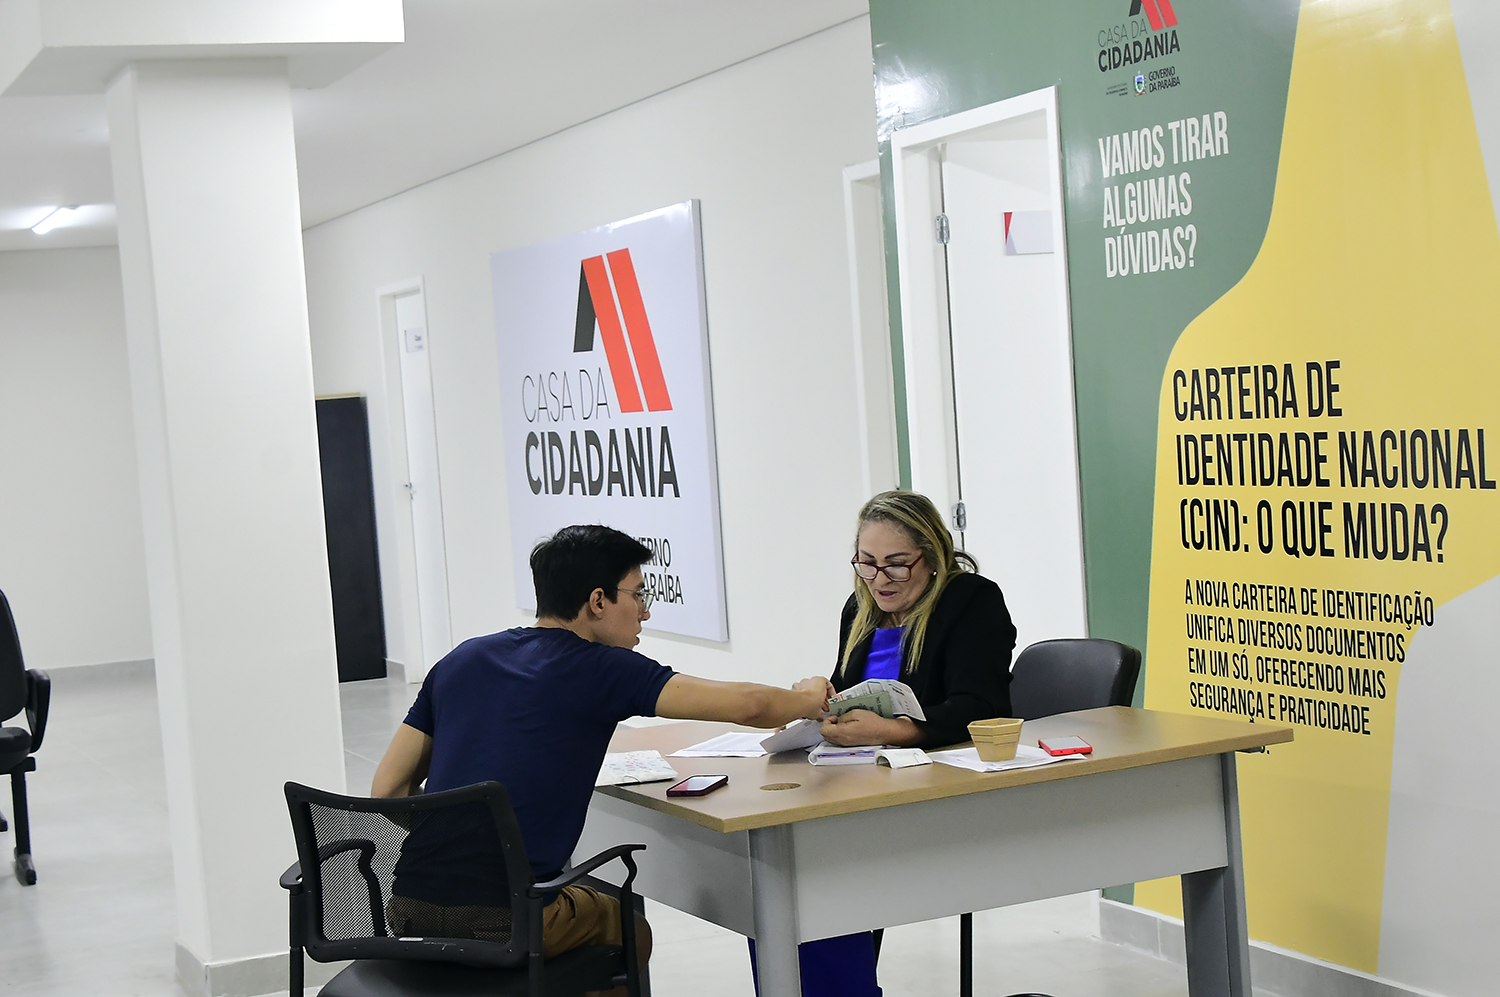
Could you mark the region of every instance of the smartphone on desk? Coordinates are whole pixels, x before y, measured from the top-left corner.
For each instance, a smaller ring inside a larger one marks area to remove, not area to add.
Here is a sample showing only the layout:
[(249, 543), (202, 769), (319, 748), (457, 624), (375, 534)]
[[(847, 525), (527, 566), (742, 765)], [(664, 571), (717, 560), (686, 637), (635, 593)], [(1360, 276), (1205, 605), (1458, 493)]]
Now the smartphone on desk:
[(728, 781), (728, 775), (697, 775), (689, 777), (670, 787), (666, 791), (667, 797), (701, 797), (727, 785)]
[(1084, 740), (1075, 736), (1040, 738), (1037, 745), (1049, 754), (1055, 756), (1074, 754), (1090, 754), (1093, 748)]

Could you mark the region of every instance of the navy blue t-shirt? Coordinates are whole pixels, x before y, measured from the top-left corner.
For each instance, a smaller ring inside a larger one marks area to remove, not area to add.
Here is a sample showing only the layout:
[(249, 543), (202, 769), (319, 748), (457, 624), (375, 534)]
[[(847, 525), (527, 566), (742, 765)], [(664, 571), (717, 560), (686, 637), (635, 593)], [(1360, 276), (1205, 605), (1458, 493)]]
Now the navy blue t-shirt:
[[(517, 628), (465, 641), (432, 668), (404, 722), (434, 738), (426, 791), (435, 792), (495, 779), (507, 788), (536, 880), (553, 878), (565, 867), (582, 832), (595, 780), (617, 723), (631, 716), (654, 716), (657, 698), (674, 671), (635, 651), (592, 642), (561, 628)], [(415, 827), (397, 869), (396, 893), (441, 904), (508, 904), (469, 869), (457, 868), (463, 849), (422, 849)]]

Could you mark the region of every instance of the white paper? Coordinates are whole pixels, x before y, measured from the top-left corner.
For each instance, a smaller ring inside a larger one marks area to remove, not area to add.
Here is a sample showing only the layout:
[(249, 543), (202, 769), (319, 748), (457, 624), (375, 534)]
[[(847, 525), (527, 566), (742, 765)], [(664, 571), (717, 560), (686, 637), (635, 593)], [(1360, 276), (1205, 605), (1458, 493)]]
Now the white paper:
[(934, 761), (979, 772), (995, 772), (1034, 767), (1067, 760), (1085, 757), (1080, 755), (1052, 756), (1039, 748), (1018, 744), (1015, 758), (1007, 761), (989, 762), (980, 759), (976, 748), (972, 747), (928, 753)]
[(1052, 214), (1049, 210), (1005, 211), (1004, 224), (1005, 244), (1005, 256), (1054, 253)]
[(895, 769), (933, 764), (932, 758), (920, 748), (906, 747), (904, 748), (882, 748), (876, 752), (876, 764), (884, 764)]
[(764, 738), (760, 743), (767, 752), (772, 754), (797, 749), (805, 750), (815, 746), (821, 742), (821, 721), (801, 719), (790, 724), (783, 730)]
[(917, 698), (907, 685), (895, 679), (875, 679), (864, 681), (832, 697), (831, 703), (858, 696), (877, 693), (884, 691), (890, 694), (894, 713), (898, 716), (907, 716), (917, 720), (926, 720), (925, 714)]
[(601, 786), (635, 784), (679, 779), (679, 773), (655, 750), (642, 750), (637, 751), (606, 754), (594, 786)]
[(765, 738), (765, 734), (758, 732), (730, 732), (671, 753), (671, 757), (761, 757), (768, 753), (761, 743)]

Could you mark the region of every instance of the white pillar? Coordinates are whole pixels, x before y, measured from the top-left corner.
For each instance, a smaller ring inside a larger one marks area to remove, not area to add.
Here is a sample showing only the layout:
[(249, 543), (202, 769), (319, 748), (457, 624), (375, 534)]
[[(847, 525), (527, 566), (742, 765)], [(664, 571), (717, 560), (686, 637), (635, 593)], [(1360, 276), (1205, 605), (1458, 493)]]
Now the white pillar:
[(295, 858), (281, 783), (289, 779), (343, 792), (344, 778), (332, 617), (323, 518), (294, 143), (286, 60), (276, 58), (130, 63), (110, 86), (107, 95), (159, 695), (178, 908), (178, 968), (190, 989), (204, 994), (257, 994), (285, 987), (286, 901), (276, 877)]

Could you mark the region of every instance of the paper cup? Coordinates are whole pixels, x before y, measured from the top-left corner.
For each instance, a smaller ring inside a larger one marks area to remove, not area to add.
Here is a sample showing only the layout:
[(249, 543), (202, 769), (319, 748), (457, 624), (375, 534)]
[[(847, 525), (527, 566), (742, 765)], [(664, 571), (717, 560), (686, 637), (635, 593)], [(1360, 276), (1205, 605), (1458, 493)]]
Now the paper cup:
[(1010, 760), (1015, 757), (1023, 720), (1016, 718), (994, 718), (972, 722), (968, 726), (968, 730), (981, 760), (989, 762)]
[(1015, 759), (1018, 741), (998, 742), (975, 740), (975, 747), (981, 760), (987, 762), (995, 762), (1006, 761)]

